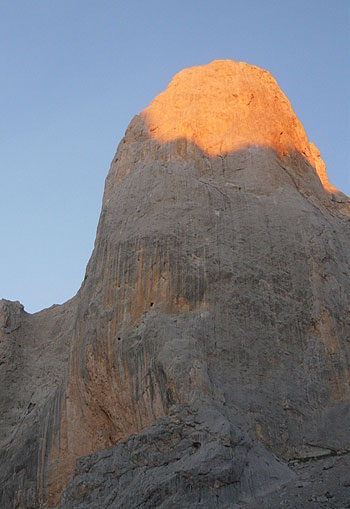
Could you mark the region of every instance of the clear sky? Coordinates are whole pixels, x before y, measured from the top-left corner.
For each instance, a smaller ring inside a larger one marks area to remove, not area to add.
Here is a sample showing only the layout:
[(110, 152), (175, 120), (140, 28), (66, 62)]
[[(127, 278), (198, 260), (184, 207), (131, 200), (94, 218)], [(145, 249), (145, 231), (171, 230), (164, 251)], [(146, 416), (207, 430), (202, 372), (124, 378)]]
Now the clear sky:
[(349, 121), (350, 65), (349, 58), (350, 0), (181, 0), (0, 0), (0, 102), (1, 189), (0, 212), (0, 298), (21, 301), (30, 313), (71, 298), (80, 286), (93, 246), (105, 179), (110, 162), (130, 120), (167, 86), (173, 75), (185, 67), (209, 63), (215, 59), (230, 59), (247, 62), (269, 70), (289, 98), (309, 137), (319, 148), (327, 166), (330, 182), (350, 196), (349, 153)]

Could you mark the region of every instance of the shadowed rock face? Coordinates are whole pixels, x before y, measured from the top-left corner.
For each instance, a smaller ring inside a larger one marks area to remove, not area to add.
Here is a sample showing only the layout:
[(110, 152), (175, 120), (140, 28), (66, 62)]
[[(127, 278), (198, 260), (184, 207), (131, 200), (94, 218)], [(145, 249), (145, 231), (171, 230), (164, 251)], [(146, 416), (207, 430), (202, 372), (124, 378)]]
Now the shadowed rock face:
[[(57, 507), (62, 499), (63, 507), (233, 507), (275, 490), (296, 476), (282, 461), (350, 450), (347, 428), (350, 423), (349, 398), (350, 308), (349, 267), (349, 200), (330, 185), (318, 150), (310, 144), (288, 101), (268, 72), (232, 61), (216, 61), (209, 65), (182, 71), (163, 94), (132, 120), (108, 173), (95, 245), (81, 289), (73, 300), (30, 316), (17, 304), (2, 300), (0, 353), (5, 357), (0, 370), (4, 415), (0, 474), (4, 478), (1, 503), (5, 507)], [(76, 475), (72, 481), (76, 459), (94, 453), (78, 462)], [(18, 351), (24, 344), (27, 349), (22, 361)]]

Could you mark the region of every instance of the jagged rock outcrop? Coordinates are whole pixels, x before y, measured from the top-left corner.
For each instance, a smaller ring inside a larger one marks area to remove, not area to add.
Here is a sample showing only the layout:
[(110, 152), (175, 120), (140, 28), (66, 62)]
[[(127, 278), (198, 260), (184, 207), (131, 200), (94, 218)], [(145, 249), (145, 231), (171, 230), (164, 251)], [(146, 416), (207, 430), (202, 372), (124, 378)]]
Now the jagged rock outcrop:
[[(235, 507), (252, 503), (296, 478), (287, 461), (342, 454), (350, 450), (349, 427), (350, 282), (349, 199), (330, 185), (321, 159), (274, 79), (267, 72), (247, 64), (217, 60), (211, 64), (182, 71), (153, 103), (132, 121), (115, 155), (107, 179), (95, 245), (81, 289), (71, 302), (28, 316), (18, 304), (4, 303), (1, 350), (7, 358), (0, 368), (15, 371), (4, 392), (5, 421), (3, 427), (9, 437), (10, 421), (15, 433), (3, 444), (1, 455), (2, 507), (66, 507)], [(17, 351), (25, 344), (28, 349), (24, 380), (27, 393), (22, 393)], [(11, 398), (19, 399), (23, 399), (12, 418)], [(34, 400), (36, 411), (27, 413)]]
[(294, 477), (287, 465), (277, 461), (273, 455), (234, 426), (231, 421), (212, 404), (196, 393), (191, 410), (174, 405), (169, 411), (169, 416), (159, 419), (151, 427), (137, 435), (133, 435), (121, 445), (100, 451), (78, 461), (75, 478), (65, 493), (63, 507), (142, 507), (146, 508), (163, 507), (232, 507), (234, 501), (250, 500), (253, 495), (262, 495)]

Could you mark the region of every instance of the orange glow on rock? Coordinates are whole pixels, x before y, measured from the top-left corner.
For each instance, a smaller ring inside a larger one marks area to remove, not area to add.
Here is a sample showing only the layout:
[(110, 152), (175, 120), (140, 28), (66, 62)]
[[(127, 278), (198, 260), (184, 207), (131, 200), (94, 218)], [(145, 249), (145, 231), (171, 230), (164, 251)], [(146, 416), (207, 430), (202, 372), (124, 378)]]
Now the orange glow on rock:
[[(259, 146), (273, 148), (281, 158), (294, 151), (300, 152), (318, 172), (322, 167), (320, 178), (326, 190), (336, 189), (328, 183), (323, 161), (316, 154), (314, 145), (310, 146), (305, 130), (295, 114), (289, 101), (269, 72), (243, 62), (236, 62), (229, 60), (216, 60), (209, 64), (185, 69), (178, 73), (173, 79), (166, 90), (157, 96), (140, 115), (145, 119), (149, 136), (162, 144), (181, 139), (186, 139), (196, 144), (209, 156), (213, 157), (226, 154), (250, 146)], [(323, 162), (324, 170), (321, 164), (314, 162), (319, 160)]]
[(316, 146), (316, 145), (310, 142), (310, 147), (311, 153), (313, 160), (312, 164), (316, 171), (318, 175), (325, 190), (332, 193), (336, 193), (339, 192), (337, 188), (330, 184), (326, 170), (326, 166), (324, 162), (321, 157), (320, 152)]

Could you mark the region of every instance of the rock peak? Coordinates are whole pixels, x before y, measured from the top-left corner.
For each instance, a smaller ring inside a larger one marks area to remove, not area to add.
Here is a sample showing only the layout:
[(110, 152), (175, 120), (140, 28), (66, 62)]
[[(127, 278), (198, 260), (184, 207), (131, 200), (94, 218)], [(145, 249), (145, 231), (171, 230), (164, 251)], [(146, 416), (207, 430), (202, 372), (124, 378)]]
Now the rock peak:
[[(340, 194), (327, 195), (321, 184), (329, 186), (324, 164), (270, 73), (244, 63), (216, 61), (208, 65), (182, 71), (142, 114), (134, 117), (116, 152), (107, 179), (95, 244), (80, 291), (70, 301), (31, 315), (17, 302), (0, 300), (0, 507), (38, 507), (70, 509), (81, 507), (197, 507), (199, 499), (205, 508), (236, 507), (249, 500), (249, 507), (278, 507), (293, 499), (303, 508), (318, 490), (333, 492), (339, 508), (347, 505), (349, 488), (338, 483), (350, 468), (350, 441), (349, 336), (350, 314), (350, 222), (337, 212), (350, 216), (350, 202)], [(344, 456), (335, 464), (334, 454)]]
[(295, 114), (289, 101), (269, 72), (247, 63), (228, 60), (215, 60), (208, 64), (185, 69), (176, 74), (165, 91), (158, 95), (141, 114), (146, 121), (150, 137), (162, 143), (183, 139), (193, 142), (209, 156), (213, 157), (223, 155), (252, 146), (273, 148), (282, 159), (294, 152), (299, 152), (316, 170), (326, 190), (337, 191), (329, 183), (324, 164), (316, 147), (310, 144), (304, 128)]

